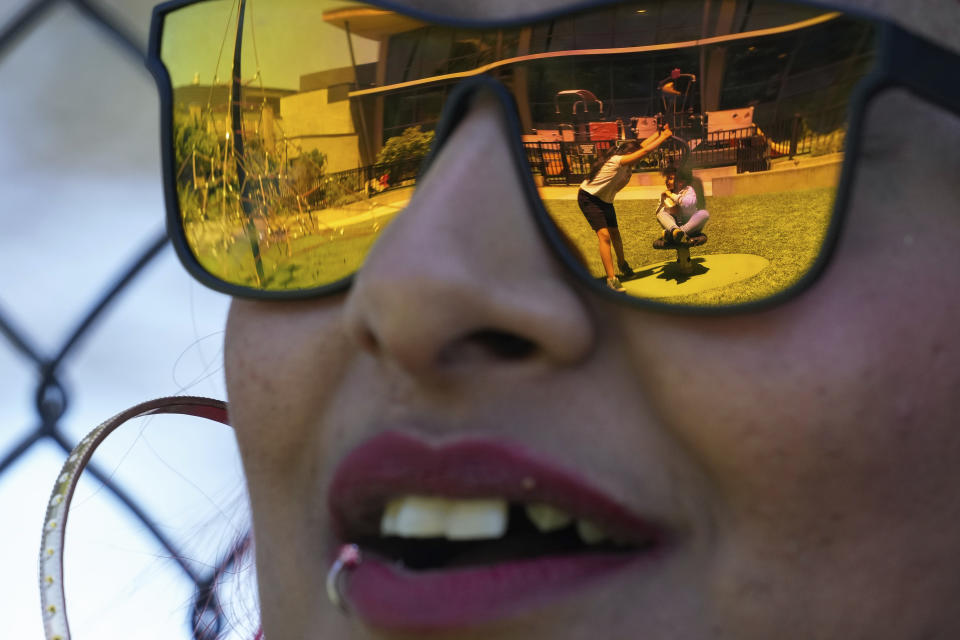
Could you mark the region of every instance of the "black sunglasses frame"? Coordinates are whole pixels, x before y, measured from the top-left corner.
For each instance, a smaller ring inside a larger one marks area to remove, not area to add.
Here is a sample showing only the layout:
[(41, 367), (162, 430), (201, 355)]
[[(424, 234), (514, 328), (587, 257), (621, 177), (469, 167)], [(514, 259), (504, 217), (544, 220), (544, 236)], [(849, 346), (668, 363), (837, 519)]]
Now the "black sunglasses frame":
[[(824, 271), (832, 256), (842, 232), (856, 171), (856, 158), (860, 148), (864, 115), (871, 100), (886, 89), (903, 88), (932, 104), (960, 115), (960, 85), (946, 80), (960, 73), (960, 55), (913, 34), (893, 23), (863, 11), (842, 9), (843, 14), (873, 22), (877, 31), (877, 54), (873, 68), (851, 94), (843, 163), (830, 224), (815, 263), (798, 281), (783, 291), (755, 301), (722, 306), (689, 306), (633, 297), (612, 291), (585, 271), (566, 247), (566, 242), (552, 221), (537, 191), (520, 141), (522, 130), (513, 97), (500, 81), (482, 74), (462, 80), (449, 95), (435, 133), (434, 143), (421, 168), (421, 174), (429, 168), (434, 157), (469, 109), (470, 98), (479, 91), (488, 91), (499, 98), (513, 142), (509, 145), (527, 200), (538, 226), (557, 257), (574, 276), (592, 290), (611, 299), (639, 308), (688, 315), (724, 315), (755, 311), (779, 305), (810, 287)], [(175, 179), (173, 132), (173, 85), (160, 56), (164, 18), (172, 11), (209, 0), (174, 0), (156, 6), (153, 13), (148, 51), (147, 66), (157, 82), (161, 106), (161, 146), (168, 233), (179, 258), (189, 273), (205, 286), (234, 297), (258, 300), (298, 300), (315, 298), (346, 291), (352, 283), (352, 275), (331, 284), (300, 290), (259, 290), (225, 282), (206, 271), (189, 248), (182, 221)], [(464, 28), (490, 28), (523, 25), (613, 4), (617, 0), (587, 0), (555, 11), (527, 15), (499, 21), (458, 19), (410, 9), (391, 1), (365, 0), (365, 4), (396, 11), (432, 24)], [(835, 9), (827, 4), (808, 0), (789, 0), (795, 4)]]

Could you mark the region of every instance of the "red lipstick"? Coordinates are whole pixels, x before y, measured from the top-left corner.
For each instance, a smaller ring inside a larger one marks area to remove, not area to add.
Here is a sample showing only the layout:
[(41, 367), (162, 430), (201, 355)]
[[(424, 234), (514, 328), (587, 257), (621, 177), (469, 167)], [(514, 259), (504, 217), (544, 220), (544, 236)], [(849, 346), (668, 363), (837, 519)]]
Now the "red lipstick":
[(513, 504), (545, 503), (600, 526), (610, 537), (629, 545), (627, 552), (590, 552), (513, 558), (484, 565), (411, 569), (364, 549), (363, 562), (352, 571), (346, 593), (352, 610), (371, 627), (419, 632), (475, 626), (507, 618), (566, 595), (599, 579), (660, 557), (665, 541), (665, 527), (633, 513), (573, 472), (546, 460), (515, 444), (479, 439), (464, 439), (437, 447), (398, 432), (388, 432), (369, 440), (348, 454), (337, 468), (327, 497), (337, 544), (378, 537), (379, 521), (385, 506), (391, 499), (411, 494), (454, 498), (503, 498)]

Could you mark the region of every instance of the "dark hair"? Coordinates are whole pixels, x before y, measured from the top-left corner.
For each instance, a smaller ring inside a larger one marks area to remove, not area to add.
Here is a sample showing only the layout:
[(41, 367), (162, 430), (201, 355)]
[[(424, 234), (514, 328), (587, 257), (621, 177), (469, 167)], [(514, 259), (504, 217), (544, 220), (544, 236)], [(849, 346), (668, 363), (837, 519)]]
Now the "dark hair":
[(587, 181), (592, 182), (602, 167), (613, 157), (619, 155), (624, 155), (635, 152), (641, 148), (641, 144), (635, 140), (628, 140), (628, 141), (612, 144), (610, 148), (601, 155), (592, 163), (589, 175)]
[(692, 186), (696, 195), (696, 202), (698, 209), (706, 209), (706, 204), (705, 193), (703, 183), (701, 179), (693, 174), (692, 170), (686, 165), (669, 166), (662, 171), (663, 176), (673, 175), (686, 185)]

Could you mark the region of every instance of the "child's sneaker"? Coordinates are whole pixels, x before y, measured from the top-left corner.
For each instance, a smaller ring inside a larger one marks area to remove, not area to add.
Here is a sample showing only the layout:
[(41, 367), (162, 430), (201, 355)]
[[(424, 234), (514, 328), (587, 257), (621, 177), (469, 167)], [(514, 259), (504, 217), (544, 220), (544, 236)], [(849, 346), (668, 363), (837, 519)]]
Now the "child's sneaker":
[(622, 293), (626, 293), (626, 291), (619, 279), (615, 277), (607, 278), (607, 286), (614, 291)]
[(688, 244), (688, 239), (686, 234), (683, 230), (678, 227), (676, 227), (671, 230), (671, 238), (673, 243), (679, 245)]

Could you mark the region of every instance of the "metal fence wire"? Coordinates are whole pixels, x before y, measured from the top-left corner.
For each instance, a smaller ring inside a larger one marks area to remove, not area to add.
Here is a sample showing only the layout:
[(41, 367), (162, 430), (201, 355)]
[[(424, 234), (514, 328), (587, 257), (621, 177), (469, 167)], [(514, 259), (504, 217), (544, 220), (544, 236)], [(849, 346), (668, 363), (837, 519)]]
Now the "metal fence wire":
[[(76, 445), (61, 430), (61, 420), (70, 402), (69, 394), (58, 378), (64, 363), (76, 353), (78, 343), (94, 329), (96, 321), (113, 305), (119, 296), (136, 282), (146, 266), (158, 256), (167, 243), (166, 234), (160, 234), (117, 276), (112, 284), (108, 283), (100, 297), (89, 309), (77, 311), (75, 327), (59, 348), (48, 354), (37, 348), (27, 331), (15, 325), (8, 313), (0, 307), (0, 332), (13, 348), (30, 362), (36, 373), (38, 382), (35, 394), (36, 427), (23, 436), (0, 461), (0, 477), (38, 443), (44, 441), (54, 443), (67, 453)], [(229, 550), (215, 566), (201, 573), (184, 560), (186, 556), (176, 544), (163, 533), (148, 511), (94, 462), (85, 469), (119, 500), (165, 550), (170, 558), (195, 586), (190, 623), (194, 640), (213, 640), (220, 636), (226, 621), (218, 600), (216, 589), (218, 581), (235, 563), (248, 540), (241, 540), (236, 548)], [(85, 0), (34, 0), (25, 4), (0, 31), (0, 64), (17, 45), (19, 41), (58, 7), (70, 5), (84, 17), (102, 29), (102, 33), (124, 54), (144, 62), (147, 53), (133, 36), (106, 12)]]

